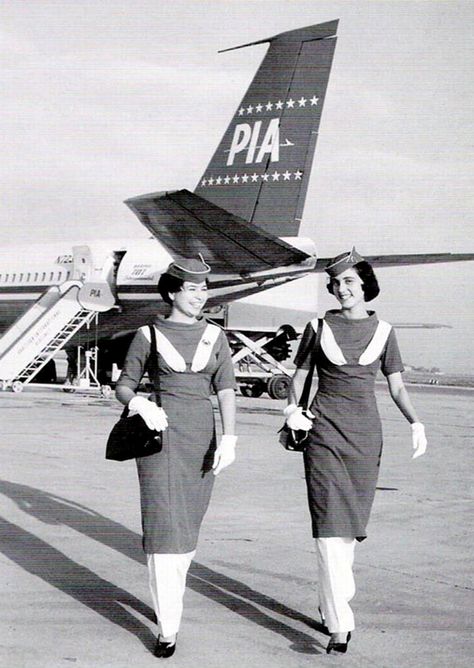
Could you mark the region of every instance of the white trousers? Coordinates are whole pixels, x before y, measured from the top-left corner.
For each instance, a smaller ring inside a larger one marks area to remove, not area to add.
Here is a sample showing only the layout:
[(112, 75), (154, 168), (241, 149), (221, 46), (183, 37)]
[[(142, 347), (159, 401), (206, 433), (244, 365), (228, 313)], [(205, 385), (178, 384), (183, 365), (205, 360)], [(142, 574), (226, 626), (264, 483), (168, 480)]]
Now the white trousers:
[(183, 610), (183, 600), (185, 589), (187, 572), (195, 555), (195, 550), (189, 553), (179, 554), (147, 554), (147, 561), (151, 594), (155, 612), (162, 636), (166, 637), (173, 635), (178, 632)]
[(354, 559), (355, 539), (342, 537), (315, 538), (318, 567), (320, 607), (327, 627), (330, 633), (342, 633), (354, 630), (354, 616), (349, 603), (355, 593), (355, 585), (352, 568)]

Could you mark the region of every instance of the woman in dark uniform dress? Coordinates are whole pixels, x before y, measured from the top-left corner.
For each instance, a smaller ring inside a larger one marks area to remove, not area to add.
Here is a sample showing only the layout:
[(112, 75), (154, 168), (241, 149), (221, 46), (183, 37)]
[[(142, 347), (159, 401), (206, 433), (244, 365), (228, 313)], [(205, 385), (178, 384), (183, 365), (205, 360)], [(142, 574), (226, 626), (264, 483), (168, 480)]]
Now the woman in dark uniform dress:
[[(394, 331), (388, 323), (378, 320), (375, 312), (366, 310), (366, 302), (378, 296), (379, 288), (372, 267), (354, 250), (335, 257), (326, 268), (329, 277), (328, 290), (340, 302), (340, 310), (329, 311), (321, 321), (316, 319), (307, 325), (295, 359), (296, 370), (290, 391), (289, 404), (284, 412), (290, 429), (310, 430), (307, 449), (304, 454), (305, 472), (309, 505), (318, 561), (320, 612), (331, 636), (326, 652), (345, 652), (354, 627), (354, 618), (349, 602), (355, 594), (355, 585), (352, 571), (355, 543), (364, 539), (375, 492), (382, 449), (382, 430), (374, 393), (375, 378), (379, 368), (386, 377), (391, 397), (411, 425), (414, 458), (424, 454), (426, 447), (424, 426), (420, 423), (401, 378), (403, 366)], [(297, 405), (312, 358), (315, 362), (318, 375), (318, 389), (307, 418)]]
[[(154, 655), (165, 659), (174, 653), (182, 613), (186, 576), (195, 553), (200, 527), (210, 500), (214, 476), (235, 460), (235, 380), (229, 347), (223, 330), (199, 317), (207, 299), (207, 278), (210, 268), (203, 261), (184, 259), (172, 263), (161, 277), (158, 286), (161, 297), (172, 307), (168, 318), (158, 317), (154, 322), (159, 360), (162, 408), (136, 392), (147, 365), (150, 351), (149, 327), (140, 328), (130, 346), (116, 390), (118, 400), (129, 407), (130, 412), (140, 414), (150, 428), (164, 432), (162, 452), (136, 460), (139, 477), (144, 550), (147, 556), (150, 586), (159, 629)], [(223, 435), (217, 448), (213, 410), (209, 397), (213, 388), (217, 395), (223, 429)]]

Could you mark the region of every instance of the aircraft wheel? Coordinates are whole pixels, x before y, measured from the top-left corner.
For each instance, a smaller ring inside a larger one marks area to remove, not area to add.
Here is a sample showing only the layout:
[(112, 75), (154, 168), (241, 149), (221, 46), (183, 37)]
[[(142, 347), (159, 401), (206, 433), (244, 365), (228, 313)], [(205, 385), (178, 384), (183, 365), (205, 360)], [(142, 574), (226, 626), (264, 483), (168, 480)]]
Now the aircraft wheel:
[(11, 386), (13, 392), (16, 393), (21, 393), (23, 389), (23, 383), (20, 381), (14, 381)]
[(283, 374), (278, 374), (269, 379), (267, 386), (267, 390), (269, 395), (272, 399), (286, 399), (288, 396), (289, 389), (291, 382), (291, 378)]
[(105, 398), (109, 398), (112, 394), (112, 388), (108, 385), (102, 385), (101, 388), (101, 396)]

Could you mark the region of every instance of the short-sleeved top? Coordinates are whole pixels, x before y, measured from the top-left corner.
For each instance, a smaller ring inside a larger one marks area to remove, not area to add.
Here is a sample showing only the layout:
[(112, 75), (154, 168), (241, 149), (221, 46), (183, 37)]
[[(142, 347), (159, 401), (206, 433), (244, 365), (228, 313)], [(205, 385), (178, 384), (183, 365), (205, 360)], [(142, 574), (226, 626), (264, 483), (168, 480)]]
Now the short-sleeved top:
[[(200, 398), (209, 394), (211, 387), (217, 392), (226, 389), (236, 389), (236, 384), (229, 345), (223, 329), (219, 334), (213, 346), (209, 361), (204, 370), (198, 373), (192, 372), (190, 368), (194, 354), (208, 324), (204, 317), (191, 324), (171, 321), (160, 316), (155, 320), (154, 325), (169, 341), (172, 345), (181, 355), (186, 363), (186, 371), (182, 373), (176, 373), (160, 358), (160, 368), (161, 394), (166, 394), (168, 390), (175, 396), (176, 392), (175, 382), (179, 382), (179, 393), (181, 397)], [(151, 343), (141, 328), (136, 334), (130, 346), (118, 384), (130, 387), (134, 392), (139, 384), (143, 375), (147, 369)]]
[[(379, 322), (375, 312), (370, 310), (366, 318), (351, 320), (345, 318), (340, 310), (331, 310), (326, 313), (324, 319), (330, 327), (338, 344), (342, 351), (348, 363), (348, 371), (354, 372), (354, 367), (363, 351), (367, 348), (375, 333)], [(380, 369), (385, 376), (404, 371), (404, 368), (395, 332), (392, 326), (380, 359)], [(304, 331), (295, 360), (296, 367), (309, 370), (311, 361), (311, 353), (315, 339), (315, 333), (312, 324), (308, 323)], [(345, 367), (340, 367), (341, 371)]]

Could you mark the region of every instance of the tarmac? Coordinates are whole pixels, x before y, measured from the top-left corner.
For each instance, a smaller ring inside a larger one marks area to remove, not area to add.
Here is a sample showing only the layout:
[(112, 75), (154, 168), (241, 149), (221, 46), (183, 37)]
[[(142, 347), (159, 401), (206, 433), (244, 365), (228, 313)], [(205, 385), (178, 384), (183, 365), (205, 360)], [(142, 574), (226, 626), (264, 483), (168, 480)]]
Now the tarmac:
[[(178, 668), (299, 668), (338, 665), (385, 668), (471, 667), (474, 659), (473, 497), (472, 474), (473, 393), (432, 387), (415, 389), (410, 393), (427, 431), (429, 445), (428, 454), (412, 462), (410, 429), (381, 386), (377, 391), (385, 438), (381, 472), (367, 540), (357, 546), (355, 566), (357, 593), (353, 603), (357, 626), (346, 655), (325, 655), (328, 639), (318, 622), (315, 558), (307, 507), (301, 454), (285, 452), (278, 443), (276, 432), (282, 424), (282, 401), (238, 397), (238, 461), (217, 478), (213, 498), (202, 528), (196, 559), (190, 571), (177, 652), (166, 664)], [(109, 462), (104, 459), (106, 437), (121, 410), (115, 400), (51, 390), (26, 389), (21, 395), (1, 392), (0, 503), (0, 631), (0, 665), (10, 668), (60, 668), (74, 665), (81, 668), (146, 668), (160, 664), (152, 653), (156, 633), (141, 545), (138, 487), (134, 463)]]

